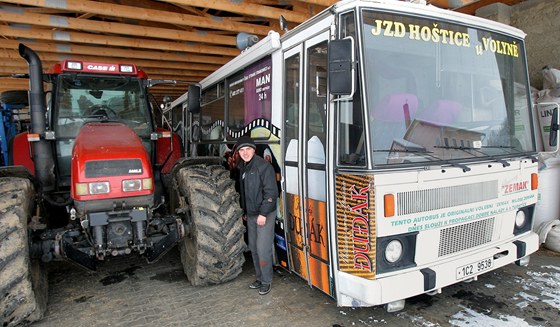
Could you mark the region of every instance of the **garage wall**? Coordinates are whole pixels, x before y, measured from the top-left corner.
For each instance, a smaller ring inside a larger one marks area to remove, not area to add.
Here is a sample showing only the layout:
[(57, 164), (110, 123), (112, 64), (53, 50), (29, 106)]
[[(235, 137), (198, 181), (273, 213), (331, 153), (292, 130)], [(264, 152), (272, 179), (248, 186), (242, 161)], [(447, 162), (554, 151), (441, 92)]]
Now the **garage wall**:
[(526, 47), (531, 85), (539, 90), (542, 89), (542, 68), (547, 65), (554, 68), (560, 69), (560, 1), (540, 0), (528, 0), (512, 7), (498, 3), (481, 8), (476, 13), (476, 15), (498, 21), (518, 28), (527, 33), (526, 42)]

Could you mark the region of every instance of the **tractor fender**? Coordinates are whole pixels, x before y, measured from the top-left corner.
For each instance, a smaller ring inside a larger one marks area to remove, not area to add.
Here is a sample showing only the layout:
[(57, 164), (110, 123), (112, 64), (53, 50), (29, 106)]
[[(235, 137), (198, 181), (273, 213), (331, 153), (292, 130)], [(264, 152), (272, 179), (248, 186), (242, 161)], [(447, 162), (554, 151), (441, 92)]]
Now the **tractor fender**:
[(16, 166), (22, 166), (26, 168), (34, 177), (35, 173), (35, 166), (32, 157), (31, 148), (27, 138), (28, 132), (23, 132), (14, 136), (10, 142), (9, 157), (9, 164)]
[(33, 184), (37, 183), (35, 178), (29, 170), (28, 168), (20, 165), (16, 165), (18, 166), (10, 166), (0, 167), (0, 177), (13, 177), (24, 178), (30, 180)]
[[(171, 172), (175, 163), (180, 159), (183, 151), (182, 145), (181, 141), (179, 137), (176, 133), (172, 133), (170, 138), (159, 138), (156, 142), (156, 165), (161, 167), (161, 174), (167, 174)], [(160, 133), (168, 130), (161, 128), (157, 128), (156, 132)]]

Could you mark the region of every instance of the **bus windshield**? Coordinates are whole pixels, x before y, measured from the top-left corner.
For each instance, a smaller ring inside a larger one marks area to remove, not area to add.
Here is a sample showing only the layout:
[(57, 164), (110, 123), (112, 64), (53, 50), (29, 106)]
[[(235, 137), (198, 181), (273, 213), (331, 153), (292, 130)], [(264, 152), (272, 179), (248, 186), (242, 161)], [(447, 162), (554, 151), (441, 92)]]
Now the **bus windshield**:
[(383, 165), (418, 162), (481, 159), (496, 157), (503, 157), (536, 151), (530, 113), (529, 88), (522, 40), (488, 31), (442, 21), (362, 10), (362, 36), (364, 87), (374, 165)]

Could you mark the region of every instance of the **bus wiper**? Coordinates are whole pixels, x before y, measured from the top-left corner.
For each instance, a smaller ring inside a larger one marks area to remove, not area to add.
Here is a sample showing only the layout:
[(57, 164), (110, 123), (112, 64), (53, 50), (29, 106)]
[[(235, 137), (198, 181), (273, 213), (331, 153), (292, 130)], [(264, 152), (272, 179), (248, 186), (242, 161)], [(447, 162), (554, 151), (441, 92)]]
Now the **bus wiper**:
[(502, 145), (498, 146), (484, 146), (481, 148), (491, 148), (506, 149), (510, 149), (514, 151), (518, 154), (522, 154), (527, 158), (531, 159), (533, 163), (538, 161), (538, 159), (536, 156), (528, 154), (525, 152), (519, 150), (513, 146), (505, 146)]
[(460, 168), (464, 171), (462, 172), (467, 172), (471, 170), (471, 168), (464, 164), (462, 164), (458, 162), (447, 160), (445, 160), (433, 155), (430, 154), (434, 152), (423, 150), (425, 151), (417, 150), (374, 150), (374, 152), (393, 152), (408, 153), (412, 153), (422, 155), (434, 161), (439, 161), (443, 164), (445, 164), (459, 168)]
[(470, 151), (474, 151), (479, 153), (499, 163), (504, 167), (506, 167), (510, 166), (510, 163), (505, 160), (502, 159), (486, 153), (480, 150), (479, 148), (469, 147), (459, 146), (461, 147), (441, 146), (436, 146), (434, 147), (448, 149), (461, 150), (466, 152)]

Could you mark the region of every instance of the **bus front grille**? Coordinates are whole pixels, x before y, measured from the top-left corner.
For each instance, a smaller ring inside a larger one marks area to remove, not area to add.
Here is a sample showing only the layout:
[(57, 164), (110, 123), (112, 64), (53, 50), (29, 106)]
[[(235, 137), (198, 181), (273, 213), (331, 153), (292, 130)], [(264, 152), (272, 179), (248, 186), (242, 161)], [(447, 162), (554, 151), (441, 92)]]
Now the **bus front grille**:
[(439, 256), (440, 257), (458, 252), (491, 242), (494, 229), (495, 217), (476, 221), (460, 225), (452, 226), (448, 228), (445, 228), (440, 231)]
[(498, 180), (487, 181), (463, 185), (452, 186), (429, 189), (403, 192), (397, 192), (397, 205), (398, 215), (404, 215), (454, 207), (498, 198)]

